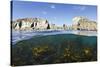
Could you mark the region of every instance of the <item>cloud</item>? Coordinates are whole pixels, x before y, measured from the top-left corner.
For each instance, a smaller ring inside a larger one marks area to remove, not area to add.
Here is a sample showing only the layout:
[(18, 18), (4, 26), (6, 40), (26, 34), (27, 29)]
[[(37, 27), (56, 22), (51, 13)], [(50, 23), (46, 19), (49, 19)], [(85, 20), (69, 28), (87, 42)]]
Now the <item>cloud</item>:
[(55, 5), (51, 5), (50, 7), (54, 9), (55, 7)]
[(85, 6), (73, 6), (73, 9), (83, 11), (88, 7)]

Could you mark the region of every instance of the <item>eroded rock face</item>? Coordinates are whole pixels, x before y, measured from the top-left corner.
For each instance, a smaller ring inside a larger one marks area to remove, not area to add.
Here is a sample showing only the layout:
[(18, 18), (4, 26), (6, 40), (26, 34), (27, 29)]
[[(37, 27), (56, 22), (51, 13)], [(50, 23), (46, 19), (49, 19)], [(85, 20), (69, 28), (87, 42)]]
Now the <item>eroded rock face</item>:
[(15, 21), (12, 22), (12, 28), (16, 30), (37, 30), (50, 29), (50, 27), (48, 21), (46, 19), (36, 18), (22, 18), (24, 19), (19, 19)]
[(73, 25), (72, 26), (73, 30), (86, 30), (93, 31), (97, 31), (97, 22), (90, 20), (84, 17), (76, 17), (74, 18), (73, 19)]

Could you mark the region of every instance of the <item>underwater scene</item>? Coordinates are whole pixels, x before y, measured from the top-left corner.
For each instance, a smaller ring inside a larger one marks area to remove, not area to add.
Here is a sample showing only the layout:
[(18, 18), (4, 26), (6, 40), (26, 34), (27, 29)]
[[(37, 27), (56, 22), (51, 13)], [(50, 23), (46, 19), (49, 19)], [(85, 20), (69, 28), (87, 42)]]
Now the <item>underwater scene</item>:
[(55, 3), (37, 2), (15, 1), (11, 1), (11, 9), (12, 14), (11, 23), (11, 66), (17, 66), (36, 65), (50, 64), (69, 63), (90, 62), (97, 61), (97, 35), (98, 37), (97, 30), (97, 6), (93, 5), (87, 5), (69, 4)]

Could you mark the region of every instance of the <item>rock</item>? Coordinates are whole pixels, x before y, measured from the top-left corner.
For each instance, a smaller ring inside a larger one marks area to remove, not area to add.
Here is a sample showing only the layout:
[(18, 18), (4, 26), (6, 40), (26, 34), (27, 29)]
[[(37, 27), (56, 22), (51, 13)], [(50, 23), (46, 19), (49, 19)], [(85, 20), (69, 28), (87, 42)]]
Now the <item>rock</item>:
[(67, 25), (65, 24), (63, 24), (63, 29), (66, 30), (67, 30)]
[(57, 30), (67, 30), (67, 25), (65, 24), (61, 25), (61, 26), (54, 24), (50, 24), (50, 29)]
[(89, 20), (88, 18), (82, 17), (74, 17), (73, 20), (73, 25), (72, 26), (73, 30), (86, 30), (93, 31), (97, 31), (97, 22), (95, 21)]
[(46, 19), (36, 18), (24, 18), (22, 19), (17, 19), (16, 21), (12, 21), (12, 28), (16, 30), (39, 30), (50, 29), (49, 23)]

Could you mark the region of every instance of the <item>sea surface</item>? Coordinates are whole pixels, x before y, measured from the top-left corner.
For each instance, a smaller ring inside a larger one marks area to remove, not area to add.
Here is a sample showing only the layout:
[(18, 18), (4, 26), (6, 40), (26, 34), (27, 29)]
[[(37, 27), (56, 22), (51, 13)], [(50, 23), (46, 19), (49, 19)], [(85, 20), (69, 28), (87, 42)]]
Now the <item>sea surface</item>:
[(29, 39), (33, 37), (45, 36), (50, 35), (63, 34), (74, 34), (78, 35), (91, 36), (97, 36), (97, 31), (79, 31), (65, 30), (46, 30), (42, 31), (44, 30), (40, 31), (17, 31), (13, 30), (12, 33), (12, 37), (11, 35), (12, 41), (11, 39), (12, 44), (14, 44), (18, 42), (19, 41)]

